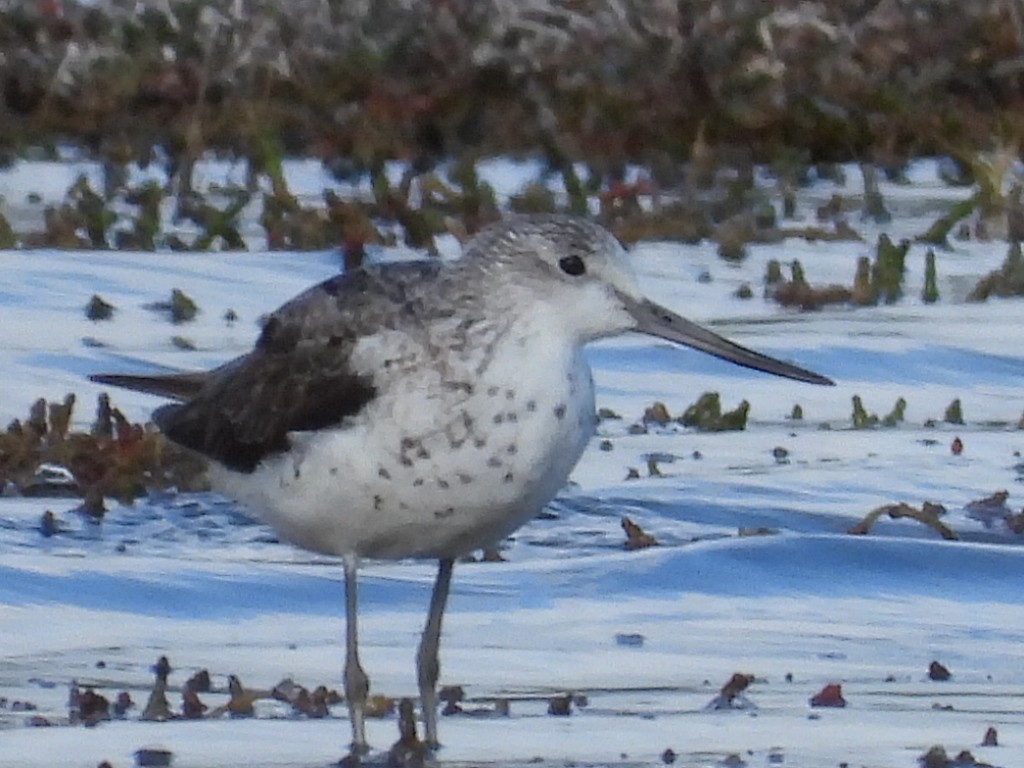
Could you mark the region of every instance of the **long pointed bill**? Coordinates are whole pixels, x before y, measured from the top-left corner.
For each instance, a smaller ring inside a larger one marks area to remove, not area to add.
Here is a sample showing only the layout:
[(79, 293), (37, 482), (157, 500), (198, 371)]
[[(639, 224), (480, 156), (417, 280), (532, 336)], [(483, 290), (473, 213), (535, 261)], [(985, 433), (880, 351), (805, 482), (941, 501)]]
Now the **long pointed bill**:
[(637, 321), (637, 331), (690, 347), (735, 364), (779, 376), (808, 383), (823, 385), (835, 385), (830, 379), (810, 371), (745, 348), (718, 335), (649, 300), (638, 300), (619, 294), (629, 312)]

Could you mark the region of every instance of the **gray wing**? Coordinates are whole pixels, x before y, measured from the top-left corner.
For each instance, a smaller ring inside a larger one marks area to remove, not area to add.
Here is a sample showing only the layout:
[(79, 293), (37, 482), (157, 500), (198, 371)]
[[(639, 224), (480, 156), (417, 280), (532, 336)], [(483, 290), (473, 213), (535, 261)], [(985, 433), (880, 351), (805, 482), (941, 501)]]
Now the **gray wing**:
[(252, 472), (263, 458), (289, 449), (288, 432), (314, 430), (337, 425), (360, 411), (377, 394), (371, 376), (356, 374), (348, 361), (359, 339), (390, 323), (422, 323), (426, 307), (424, 283), (430, 283), (441, 267), (433, 263), (413, 263), (360, 270), (332, 278), (297, 296), (270, 316), (252, 352), (204, 375), (203, 385), (186, 397), (184, 403), (162, 406), (152, 418), (171, 440), (209, 456), (235, 471)]

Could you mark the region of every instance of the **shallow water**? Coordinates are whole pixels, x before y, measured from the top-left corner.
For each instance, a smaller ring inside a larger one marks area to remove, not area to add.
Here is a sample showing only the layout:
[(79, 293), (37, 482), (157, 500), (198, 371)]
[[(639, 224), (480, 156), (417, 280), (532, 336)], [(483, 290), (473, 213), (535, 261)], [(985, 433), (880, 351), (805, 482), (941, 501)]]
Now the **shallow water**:
[[(751, 766), (911, 766), (932, 743), (1005, 767), (1024, 764), (1024, 612), (1022, 539), (997, 518), (988, 525), (966, 513), (965, 504), (1005, 487), (1010, 511), (1020, 511), (1024, 433), (1014, 428), (1024, 409), (1024, 352), (1015, 341), (1024, 318), (1023, 302), (923, 306), (912, 297), (892, 307), (796, 314), (731, 296), (741, 280), (757, 286), (766, 259), (800, 257), (812, 283), (847, 282), (864, 243), (759, 246), (741, 267), (723, 266), (709, 247), (641, 246), (637, 251), (641, 282), (667, 304), (735, 339), (829, 375), (838, 386), (822, 389), (775, 380), (687, 351), (630, 337), (591, 348), (599, 402), (624, 418), (608, 420), (551, 510), (502, 545), (505, 562), (458, 565), (444, 637), (442, 683), (463, 685), (473, 700), (514, 699), (508, 719), (444, 718), (442, 765), (657, 764), (666, 746), (680, 754), (676, 766), (715, 766), (737, 753)], [(72, 678), (110, 695), (127, 688), (141, 709), (158, 655), (171, 657), (173, 686), (204, 666), (215, 680), (208, 704), (223, 704), (228, 673), (265, 688), (289, 675), (306, 685), (340, 686), (343, 627), (339, 563), (290, 548), (227, 499), (197, 495), (155, 497), (128, 507), (114, 505), (100, 526), (82, 520), (68, 500), (0, 499), (0, 697), (33, 701), (50, 720), (61, 723)], [(243, 350), (255, 336), (255, 317), (336, 267), (330, 254), (198, 256), (43, 252), (0, 254), (20, 280), (2, 291), (0, 410), (7, 419), (22, 415), (34, 397), (78, 392), (83, 425), (97, 391), (84, 377), (101, 369), (211, 365)], [(91, 728), (24, 728), (25, 714), (0, 705), (0, 766), (129, 766), (133, 750), (155, 743), (173, 749), (176, 766), (330, 765), (348, 736), (343, 706), (327, 722), (304, 721), (269, 703), (254, 721), (151, 724), (132, 719)], [(413, 657), (434, 571), (429, 563), (369, 564), (361, 581), (361, 640), (374, 691), (399, 696), (414, 692)], [(707, 390), (719, 391), (726, 410), (748, 398), (752, 417), (745, 432), (706, 435), (672, 426), (629, 435), (646, 406), (659, 399), (676, 415)], [(867, 537), (845, 532), (879, 504), (941, 502), (960, 541), (946, 542), (916, 521), (881, 518)], [(940, 291), (952, 296), (966, 269), (979, 275), (1000, 265), (1006, 247), (973, 244), (940, 259)], [(204, 311), (194, 325), (175, 329), (141, 308), (174, 287), (195, 295)], [(703, 707), (734, 671), (753, 672), (755, 712), (706, 713)], [(882, 417), (900, 396), (908, 401), (906, 422), (892, 429), (851, 430), (851, 396)], [(546, 716), (546, 696), (569, 690), (587, 693), (590, 703), (568, 719)], [(96, 289), (120, 306), (113, 324), (84, 321), (80, 308)], [(845, 710), (810, 710), (807, 699), (828, 682), (840, 682), (850, 704)], [(638, 552), (623, 551), (623, 514), (655, 536), (662, 546)], [(127, 392), (115, 398), (131, 419), (143, 418), (157, 401)], [(394, 719), (370, 722), (370, 740), (383, 749), (398, 735)], [(63, 531), (45, 539), (37, 528), (43, 509), (57, 512)], [(942, 414), (954, 397), (962, 400), (966, 425), (942, 424)], [(940, 685), (925, 676), (933, 658), (952, 668), (954, 679)], [(175, 351), (167, 340), (178, 331), (198, 341), (199, 353)], [(987, 726), (997, 726), (1004, 748), (977, 748)], [(908, 284), (918, 279), (924, 250), (912, 248)], [(218, 319), (229, 306), (244, 319), (229, 329)], [(804, 422), (786, 420), (795, 402), (804, 407)], [(710, 285), (691, 279), (702, 268), (713, 272)], [(960, 457), (949, 452), (955, 435), (966, 445)], [(98, 338), (110, 347), (83, 346), (83, 337)], [(647, 474), (652, 456), (661, 474)], [(739, 536), (750, 527), (768, 535)]]

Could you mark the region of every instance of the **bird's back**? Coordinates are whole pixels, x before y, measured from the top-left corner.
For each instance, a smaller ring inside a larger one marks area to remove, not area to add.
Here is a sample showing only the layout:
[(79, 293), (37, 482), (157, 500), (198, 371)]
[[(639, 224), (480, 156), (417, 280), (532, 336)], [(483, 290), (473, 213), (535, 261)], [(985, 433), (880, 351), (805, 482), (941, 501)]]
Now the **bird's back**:
[(443, 267), (437, 263), (417, 262), (360, 269), (322, 282), (282, 306), (267, 319), (253, 351), (206, 374), (202, 386), (184, 401), (157, 409), (153, 418), (170, 439), (205, 455), (236, 471), (251, 472), (266, 457), (288, 450), (289, 434), (335, 426), (360, 412), (375, 395), (382, 381), (375, 371), (357, 366), (352, 357), (363, 344), (385, 330), (413, 335), (432, 323), (439, 312), (430, 288), (442, 292), (447, 282), (442, 276)]

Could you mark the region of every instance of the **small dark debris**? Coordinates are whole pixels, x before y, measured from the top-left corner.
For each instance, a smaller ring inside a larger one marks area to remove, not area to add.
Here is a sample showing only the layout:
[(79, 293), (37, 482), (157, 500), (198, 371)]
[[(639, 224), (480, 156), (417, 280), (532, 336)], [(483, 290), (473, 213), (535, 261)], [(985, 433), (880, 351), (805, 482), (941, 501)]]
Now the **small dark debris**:
[(943, 420), (947, 423), (958, 425), (962, 425), (965, 423), (963, 418), (961, 402), (959, 398), (955, 398), (945, 410)]
[(618, 646), (629, 647), (642, 647), (645, 641), (644, 635), (637, 633), (617, 633), (615, 636), (615, 641)]
[(81, 694), (78, 700), (78, 711), (72, 713), (72, 721), (76, 720), (88, 727), (96, 726), (101, 721), (110, 719), (109, 702), (105, 697), (97, 693), (91, 688), (87, 688)]
[(569, 716), (572, 712), (573, 695), (570, 693), (553, 697), (549, 699), (548, 714), (552, 716)]
[(625, 549), (630, 550), (636, 550), (658, 545), (658, 543), (654, 537), (644, 532), (642, 528), (636, 524), (628, 517), (621, 518), (621, 525), (626, 535), (626, 540), (624, 544)]
[(159, 748), (144, 748), (138, 750), (134, 753), (135, 763), (140, 768), (165, 768), (171, 765), (173, 754), (170, 750)]
[(852, 405), (853, 409), (851, 419), (854, 429), (868, 429), (877, 426), (879, 422), (879, 418), (876, 414), (867, 412), (859, 395), (852, 396)]
[(44, 538), (48, 538), (57, 534), (60, 530), (59, 524), (55, 515), (51, 510), (45, 510), (41, 517), (39, 529), (41, 534)]
[(112, 706), (113, 713), (114, 717), (121, 718), (125, 717), (128, 710), (134, 707), (134, 703), (130, 695), (127, 691), (121, 691), (117, 696)]
[(917, 759), (922, 768), (966, 768), (977, 765), (974, 760), (972, 755), (970, 763), (961, 763), (958, 756), (956, 761), (950, 759), (944, 747), (940, 745), (935, 745)]
[(952, 764), (953, 768), (994, 768), (990, 764), (978, 761), (969, 750), (965, 749), (958, 753), (954, 759)]
[(211, 679), (208, 670), (202, 669), (187, 680), (184, 686), (186, 690), (190, 690), (199, 693), (209, 692), (211, 688)]
[(1024, 509), (1020, 513), (1008, 515), (1004, 518), (1007, 525), (1013, 533), (1020, 535), (1020, 534), (1024, 534)]
[(182, 693), (182, 715), (184, 719), (194, 720), (203, 718), (205, 712), (209, 707), (200, 700), (197, 692), (191, 689), (187, 688)]
[(161, 656), (157, 662), (151, 669), (155, 675), (155, 680), (153, 688), (141, 715), (141, 720), (162, 722), (175, 718), (166, 696), (167, 679), (172, 669), (166, 656)]
[(85, 516), (88, 519), (94, 522), (99, 522), (105, 515), (107, 511), (104, 497), (99, 488), (93, 486), (86, 491), (82, 502), (74, 511)]
[(140, 717), (141, 720), (146, 721), (162, 722), (173, 719), (174, 715), (171, 710), (166, 695), (166, 682), (158, 678), (145, 707)]
[(181, 351), (196, 351), (197, 347), (193, 341), (185, 337), (179, 335), (175, 335), (170, 338), (172, 346)]
[(843, 696), (840, 684), (831, 683), (824, 686), (823, 689), (813, 696), (810, 700), (811, 707), (826, 707), (841, 708), (846, 706), (846, 701)]
[(743, 400), (734, 411), (723, 412), (721, 408), (720, 395), (716, 392), (704, 392), (692, 405), (687, 408), (678, 420), (684, 427), (693, 427), (700, 431), (714, 432), (727, 431), (737, 431), (745, 429), (750, 406), (748, 401)]
[(145, 306), (146, 309), (167, 314), (172, 323), (179, 324), (192, 321), (198, 312), (198, 306), (191, 298), (178, 288), (174, 288), (168, 301), (154, 302)]
[(930, 664), (928, 670), (928, 678), (934, 681), (948, 681), (951, 677), (951, 673), (948, 668), (947, 668), (937, 660), (933, 660)]
[(501, 553), (499, 548), (495, 546), (482, 549), (481, 558), (481, 562), (492, 563), (499, 563), (506, 562), (506, 558)]
[(387, 717), (395, 713), (397, 707), (397, 703), (395, 699), (381, 694), (376, 694), (370, 696), (365, 705), (365, 715), (367, 718), (380, 719)]
[(899, 397), (894, 405), (893, 409), (887, 415), (882, 418), (882, 425), (886, 427), (894, 427), (903, 422), (905, 418), (905, 414), (907, 403), (903, 397)]
[(718, 695), (711, 700), (705, 707), (706, 710), (756, 709), (756, 706), (743, 693), (755, 680), (755, 675), (740, 673), (734, 673), (722, 687)]
[(916, 520), (933, 529), (946, 540), (958, 540), (960, 536), (938, 518), (947, 511), (942, 505), (925, 501), (920, 509), (914, 507), (904, 502), (883, 505), (869, 512), (861, 522), (849, 528), (847, 532), (852, 535), (866, 535), (878, 519), (885, 515), (892, 519), (908, 518)]
[(1003, 298), (1024, 295), (1024, 256), (1019, 242), (1013, 242), (1000, 269), (992, 272), (980, 279), (967, 297), (968, 302), (982, 302), (993, 296)]
[(646, 408), (642, 420), (644, 424), (655, 424), (659, 426), (664, 426), (672, 419), (664, 403), (659, 401)]
[(1010, 494), (1005, 490), (999, 490), (986, 497), (968, 502), (965, 506), (968, 516), (983, 523), (986, 528), (991, 528), (995, 522), (1004, 520), (1011, 512), (1006, 502)]
[(90, 299), (85, 308), (86, 318), (94, 322), (110, 320), (112, 318), (115, 308), (98, 295), (94, 294)]
[(456, 685), (452, 686), (443, 686), (438, 692), (438, 699), (445, 704), (441, 712), (441, 716), (451, 716), (461, 714), (463, 710), (460, 704), (465, 698), (465, 692), (462, 686)]
[(249, 718), (255, 715), (254, 705), (256, 701), (269, 695), (265, 691), (248, 690), (237, 676), (232, 674), (228, 676), (228, 684), (230, 699), (226, 706), (227, 712), (234, 718)]

